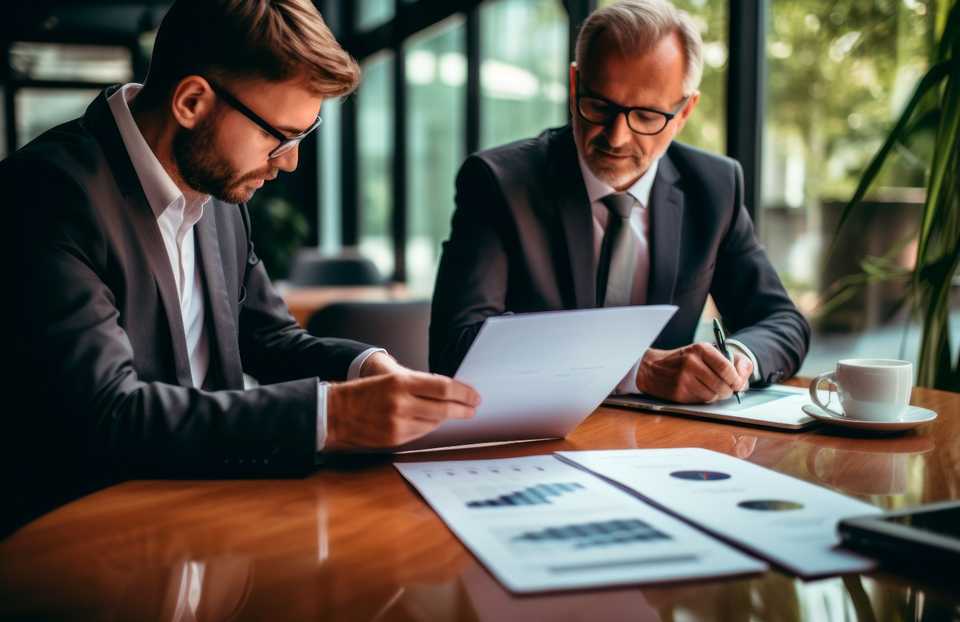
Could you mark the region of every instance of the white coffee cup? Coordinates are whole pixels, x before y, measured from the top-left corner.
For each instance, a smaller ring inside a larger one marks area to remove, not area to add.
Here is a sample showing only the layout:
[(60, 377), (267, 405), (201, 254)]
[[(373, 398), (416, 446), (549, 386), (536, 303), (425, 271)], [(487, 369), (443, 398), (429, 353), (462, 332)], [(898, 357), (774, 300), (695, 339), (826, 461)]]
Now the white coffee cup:
[[(869, 421), (896, 421), (905, 413), (909, 405), (913, 383), (913, 367), (910, 361), (890, 359), (847, 359), (838, 361), (835, 371), (821, 374), (814, 379), (809, 388), (811, 399), (819, 407), (834, 416)], [(829, 407), (829, 396), (826, 404), (820, 401), (819, 390), (824, 381), (836, 386), (842, 413)]]

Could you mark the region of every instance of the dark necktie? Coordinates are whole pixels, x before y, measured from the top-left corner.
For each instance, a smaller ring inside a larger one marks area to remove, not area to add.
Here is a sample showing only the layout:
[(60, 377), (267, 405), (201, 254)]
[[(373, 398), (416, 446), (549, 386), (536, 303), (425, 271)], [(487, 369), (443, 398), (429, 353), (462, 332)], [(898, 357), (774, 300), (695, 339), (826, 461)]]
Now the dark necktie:
[(631, 302), (631, 297), (635, 276), (637, 260), (637, 241), (630, 228), (630, 214), (636, 202), (635, 198), (627, 193), (616, 193), (603, 197), (603, 202), (610, 212), (609, 221), (603, 238), (598, 266), (597, 283), (597, 305), (605, 307), (628, 306)]

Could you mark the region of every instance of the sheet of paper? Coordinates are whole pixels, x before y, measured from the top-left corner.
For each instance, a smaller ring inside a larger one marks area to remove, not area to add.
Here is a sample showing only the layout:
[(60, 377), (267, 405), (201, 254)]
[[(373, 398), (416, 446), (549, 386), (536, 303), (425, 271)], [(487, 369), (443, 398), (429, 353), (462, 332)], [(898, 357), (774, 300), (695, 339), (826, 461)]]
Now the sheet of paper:
[(510, 591), (520, 593), (668, 581), (762, 572), (767, 565), (719, 542), (595, 476), (549, 455), (507, 459), (400, 463), (394, 465), (422, 495), (455, 534)]
[(836, 548), (839, 542), (836, 531), (838, 520), (847, 517), (880, 513), (880, 509), (829, 490), (724, 454), (698, 448), (559, 452), (560, 457), (636, 491), (642, 498), (687, 520), (701, 528), (764, 558), (804, 578), (868, 571), (875, 566), (870, 560)]
[(562, 311), (491, 317), (485, 322), (455, 376), (480, 392), (482, 402), (472, 420), (447, 421), (426, 436), (400, 448), (404, 450), (429, 448), (470, 443), (563, 437), (598, 407), (650, 345), (676, 310), (676, 306), (662, 305)]

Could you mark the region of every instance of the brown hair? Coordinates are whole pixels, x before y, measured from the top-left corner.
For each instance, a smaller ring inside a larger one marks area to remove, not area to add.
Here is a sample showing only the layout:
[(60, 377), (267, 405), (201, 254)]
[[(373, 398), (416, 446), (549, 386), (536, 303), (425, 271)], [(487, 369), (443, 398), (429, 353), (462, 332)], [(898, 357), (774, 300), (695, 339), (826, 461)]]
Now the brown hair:
[(310, 0), (177, 0), (164, 17), (159, 28), (144, 89), (137, 99), (147, 105), (162, 103), (179, 81), (190, 75), (206, 76), (220, 80), (235, 78), (259, 78), (271, 81), (281, 81), (302, 77), (311, 90), (322, 97), (335, 97), (351, 93), (360, 81), (360, 69), (357, 63), (339, 44)]

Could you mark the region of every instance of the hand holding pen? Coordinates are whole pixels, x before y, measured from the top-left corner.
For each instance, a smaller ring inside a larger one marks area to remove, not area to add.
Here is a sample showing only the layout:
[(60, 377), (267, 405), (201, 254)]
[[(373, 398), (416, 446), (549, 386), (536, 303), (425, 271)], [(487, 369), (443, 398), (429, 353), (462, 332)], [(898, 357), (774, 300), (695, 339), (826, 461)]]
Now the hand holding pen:
[[(715, 339), (715, 345), (726, 358), (732, 364), (736, 367), (734, 357), (727, 347), (725, 332), (719, 319), (715, 318), (713, 320), (713, 328)], [(738, 404), (742, 404), (741, 391), (735, 391), (734, 394), (737, 400)]]

